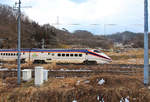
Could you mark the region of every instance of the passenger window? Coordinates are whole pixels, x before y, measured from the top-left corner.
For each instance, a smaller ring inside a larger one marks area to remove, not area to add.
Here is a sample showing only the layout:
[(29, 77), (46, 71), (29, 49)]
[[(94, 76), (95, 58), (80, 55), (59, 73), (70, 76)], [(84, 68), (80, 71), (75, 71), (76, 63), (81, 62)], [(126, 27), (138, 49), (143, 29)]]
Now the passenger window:
[(82, 57), (82, 54), (79, 54), (79, 57)]
[(69, 57), (69, 54), (66, 54), (66, 57)]
[(58, 55), (59, 56), (61, 56), (60, 52)]
[(78, 57), (78, 54), (75, 54), (75, 57)]
[(47, 54), (50, 55), (50, 53)]
[(62, 54), (63, 58), (65, 55), (66, 54)]
[(73, 54), (70, 54), (71, 57), (73, 57)]
[(52, 57), (53, 56), (56, 54), (52, 53)]

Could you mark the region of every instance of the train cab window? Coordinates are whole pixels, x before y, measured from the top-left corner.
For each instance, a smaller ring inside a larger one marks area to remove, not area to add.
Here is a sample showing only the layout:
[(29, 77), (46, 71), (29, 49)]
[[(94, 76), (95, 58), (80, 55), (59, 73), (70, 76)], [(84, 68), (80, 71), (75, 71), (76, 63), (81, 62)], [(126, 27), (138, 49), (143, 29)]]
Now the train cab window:
[(65, 54), (62, 54), (63, 57), (65, 57)]
[(73, 54), (70, 54), (71, 57), (73, 57)]
[(79, 54), (79, 57), (82, 57), (82, 54)]
[(78, 57), (78, 54), (75, 54), (75, 57)]
[(59, 56), (61, 56), (60, 52), (58, 55)]
[(66, 57), (69, 57), (69, 54), (66, 54)]
[(102, 53), (100, 51), (96, 50), (94, 50), (94, 52), (98, 53)]

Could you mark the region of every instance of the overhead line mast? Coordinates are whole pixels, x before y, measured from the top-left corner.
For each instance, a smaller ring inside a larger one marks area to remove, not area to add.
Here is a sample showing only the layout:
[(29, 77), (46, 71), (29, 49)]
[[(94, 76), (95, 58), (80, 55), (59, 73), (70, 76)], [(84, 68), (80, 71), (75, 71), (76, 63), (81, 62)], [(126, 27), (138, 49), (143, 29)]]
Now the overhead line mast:
[(20, 64), (21, 60), (20, 62), (21, 50), (21, 40), (20, 42), (21, 36), (21, 22), (20, 24), (21, 20), (21, 17), (20, 19), (21, 15), (21, 0), (19, 0), (19, 1), (18, 5), (19, 3), (18, 11), (18, 61), (17, 59), (18, 63), (18, 74), (17, 72), (18, 78), (18, 84), (22, 83), (21, 82), (21, 71)]
[(148, 41), (148, 0), (144, 0), (144, 84), (147, 85), (149, 84), (149, 56)]

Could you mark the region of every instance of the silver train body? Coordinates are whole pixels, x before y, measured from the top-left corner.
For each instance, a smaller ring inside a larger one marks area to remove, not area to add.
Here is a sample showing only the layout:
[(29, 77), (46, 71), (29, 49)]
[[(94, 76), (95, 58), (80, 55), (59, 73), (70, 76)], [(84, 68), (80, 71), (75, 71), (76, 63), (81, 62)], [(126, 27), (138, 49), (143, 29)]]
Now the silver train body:
[[(85, 64), (94, 63), (101, 64), (108, 63), (112, 61), (112, 59), (105, 54), (99, 50), (95, 49), (22, 49), (21, 52), (21, 61), (25, 62), (42, 63), (53, 63), (51, 62), (60, 63), (87, 63)], [(3, 61), (15, 61), (17, 60), (18, 52), (17, 50), (9, 49), (0, 49), (0, 60)]]

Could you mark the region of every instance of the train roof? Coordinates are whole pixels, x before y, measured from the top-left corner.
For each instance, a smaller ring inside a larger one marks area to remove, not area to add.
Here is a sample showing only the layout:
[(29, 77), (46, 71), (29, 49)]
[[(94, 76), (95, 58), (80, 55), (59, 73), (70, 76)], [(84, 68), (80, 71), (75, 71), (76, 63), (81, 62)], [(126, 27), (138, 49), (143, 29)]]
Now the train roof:
[[(21, 49), (21, 51), (29, 51), (33, 52), (31, 51), (38, 52), (74, 52), (72, 51), (79, 52), (86, 52), (89, 50), (87, 49)], [(19, 51), (16, 49), (0, 49), (0, 52), (4, 52), (2, 51), (6, 52), (15, 51)]]

